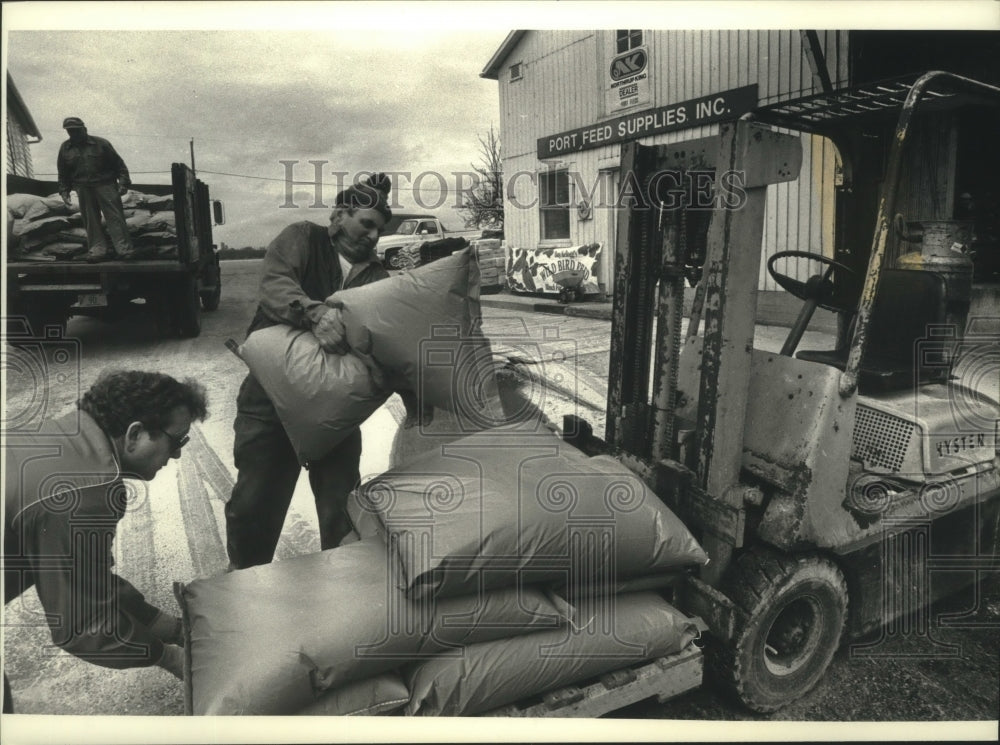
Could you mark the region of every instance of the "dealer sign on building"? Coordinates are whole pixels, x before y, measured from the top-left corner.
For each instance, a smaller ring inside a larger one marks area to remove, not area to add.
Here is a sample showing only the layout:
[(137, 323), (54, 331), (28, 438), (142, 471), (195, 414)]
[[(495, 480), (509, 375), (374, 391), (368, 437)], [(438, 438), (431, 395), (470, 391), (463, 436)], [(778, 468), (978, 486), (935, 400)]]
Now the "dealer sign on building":
[(758, 106), (758, 85), (751, 85), (682, 102), (631, 113), (603, 122), (540, 138), (536, 141), (538, 158), (543, 159), (648, 136), (737, 118)]
[(650, 86), (648, 67), (648, 54), (645, 48), (639, 47), (617, 56), (612, 60), (608, 70), (607, 99), (607, 110), (611, 112), (650, 102), (649, 92)]

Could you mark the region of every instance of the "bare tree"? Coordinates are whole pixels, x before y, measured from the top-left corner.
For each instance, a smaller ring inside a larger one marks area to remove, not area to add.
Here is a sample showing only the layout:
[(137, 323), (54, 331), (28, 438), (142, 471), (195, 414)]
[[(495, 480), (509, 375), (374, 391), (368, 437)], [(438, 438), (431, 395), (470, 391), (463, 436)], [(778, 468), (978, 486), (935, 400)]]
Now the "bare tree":
[(463, 206), (457, 210), (463, 217), (466, 227), (503, 229), (504, 221), (504, 205), (501, 146), (499, 137), (492, 126), (488, 134), (479, 136), (481, 160), (480, 164), (471, 166), (478, 176), (477, 182), (470, 191), (466, 193)]

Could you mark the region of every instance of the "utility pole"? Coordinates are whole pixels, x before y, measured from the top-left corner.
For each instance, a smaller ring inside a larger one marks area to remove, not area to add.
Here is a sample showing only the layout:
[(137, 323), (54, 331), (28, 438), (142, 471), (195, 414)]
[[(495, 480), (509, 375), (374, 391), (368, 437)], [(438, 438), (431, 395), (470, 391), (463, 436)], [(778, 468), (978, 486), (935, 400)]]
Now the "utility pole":
[(192, 137), (190, 141), (191, 168), (192, 172), (196, 173), (195, 163), (194, 144), (194, 138)]

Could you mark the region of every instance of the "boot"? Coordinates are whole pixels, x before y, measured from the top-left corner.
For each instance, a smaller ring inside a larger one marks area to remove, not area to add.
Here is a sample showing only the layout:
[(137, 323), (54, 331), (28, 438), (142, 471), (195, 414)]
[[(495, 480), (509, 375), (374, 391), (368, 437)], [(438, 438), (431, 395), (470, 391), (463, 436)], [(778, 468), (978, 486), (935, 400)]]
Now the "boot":
[(112, 257), (107, 249), (102, 248), (100, 249), (90, 249), (82, 258), (89, 263), (97, 263), (110, 260)]

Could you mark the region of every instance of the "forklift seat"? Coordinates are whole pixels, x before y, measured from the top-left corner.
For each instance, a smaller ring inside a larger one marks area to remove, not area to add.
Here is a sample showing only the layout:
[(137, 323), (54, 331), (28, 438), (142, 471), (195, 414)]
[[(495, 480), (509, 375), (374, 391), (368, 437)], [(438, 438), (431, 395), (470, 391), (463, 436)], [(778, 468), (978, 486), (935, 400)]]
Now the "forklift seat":
[[(859, 376), (859, 386), (862, 392), (896, 390), (947, 377), (947, 366), (942, 364), (927, 366), (928, 361), (942, 361), (942, 354), (924, 354), (932, 326), (946, 324), (946, 283), (941, 275), (930, 271), (890, 269), (884, 271), (877, 292), (869, 325), (868, 338)], [(849, 348), (833, 350), (803, 350), (795, 354), (798, 359), (830, 365), (845, 370)], [(943, 342), (937, 341), (932, 349), (943, 352)], [(917, 347), (920, 341), (925, 342), (923, 350)]]

